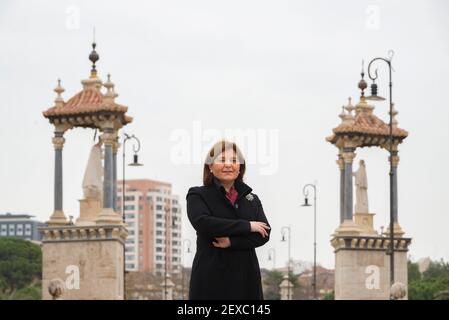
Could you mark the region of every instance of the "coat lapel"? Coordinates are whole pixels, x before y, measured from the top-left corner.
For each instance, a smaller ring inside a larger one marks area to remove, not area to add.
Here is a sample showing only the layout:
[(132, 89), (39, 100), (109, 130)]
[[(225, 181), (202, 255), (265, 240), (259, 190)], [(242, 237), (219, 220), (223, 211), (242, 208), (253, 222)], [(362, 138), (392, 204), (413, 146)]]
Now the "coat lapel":
[[(231, 207), (236, 217), (238, 217), (237, 211), (235, 206), (229, 201), (226, 196), (226, 192), (223, 186), (219, 180), (215, 177), (213, 179), (213, 184), (216, 190), (219, 197), (225, 202), (227, 206)], [(240, 179), (236, 179), (234, 183), (234, 186), (238, 193), (237, 201), (236, 199), (235, 203), (238, 207), (238, 201), (239, 203), (240, 199), (244, 197), (252, 191), (252, 188), (250, 187), (246, 184)]]

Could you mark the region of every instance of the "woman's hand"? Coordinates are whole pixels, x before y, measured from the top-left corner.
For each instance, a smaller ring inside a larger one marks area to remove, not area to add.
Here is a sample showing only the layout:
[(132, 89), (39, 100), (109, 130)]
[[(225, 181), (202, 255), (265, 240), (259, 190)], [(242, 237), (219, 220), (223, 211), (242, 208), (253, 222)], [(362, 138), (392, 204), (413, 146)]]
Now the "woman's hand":
[(268, 235), (267, 229), (268, 231), (270, 228), (266, 223), (257, 221), (250, 221), (251, 228), (251, 232), (256, 232), (260, 233), (263, 238), (267, 237)]
[(213, 245), (218, 248), (227, 248), (231, 246), (231, 243), (229, 237), (219, 237), (215, 238), (215, 241), (213, 241)]

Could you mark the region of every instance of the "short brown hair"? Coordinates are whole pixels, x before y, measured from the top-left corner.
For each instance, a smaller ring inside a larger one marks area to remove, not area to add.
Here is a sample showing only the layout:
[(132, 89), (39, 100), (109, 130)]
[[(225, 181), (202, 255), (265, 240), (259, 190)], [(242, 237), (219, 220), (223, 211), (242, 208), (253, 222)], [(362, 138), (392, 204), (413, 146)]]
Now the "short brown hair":
[(213, 175), (210, 171), (209, 165), (213, 163), (216, 158), (223, 152), (227, 150), (233, 150), (236, 154), (240, 164), (240, 170), (239, 174), (237, 178), (242, 180), (245, 173), (246, 167), (245, 160), (240, 150), (237, 146), (235, 142), (231, 142), (224, 140), (222, 140), (214, 144), (214, 145), (207, 154), (205, 161), (203, 172), (203, 182), (204, 186), (208, 186), (212, 184), (213, 180)]

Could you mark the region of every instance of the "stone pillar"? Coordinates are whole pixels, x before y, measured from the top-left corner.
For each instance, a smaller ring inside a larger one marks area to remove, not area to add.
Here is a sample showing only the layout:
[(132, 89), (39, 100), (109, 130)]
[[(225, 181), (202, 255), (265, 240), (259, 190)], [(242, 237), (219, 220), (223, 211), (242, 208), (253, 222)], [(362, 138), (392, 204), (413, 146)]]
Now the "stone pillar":
[[(392, 205), (393, 212), (394, 234), (400, 236), (402, 236), (404, 233), (401, 228), (398, 221), (398, 184), (397, 169), (399, 162), (398, 150), (393, 150), (392, 153), (392, 159), (388, 159), (393, 162), (392, 163), (392, 174), (393, 172), (392, 178), (393, 182), (392, 191), (393, 207)], [(387, 231), (389, 234), (389, 227)]]
[(292, 282), (288, 279), (288, 275), (284, 275), (283, 280), (279, 286), (280, 300), (292, 300), (293, 292), (293, 286)]
[(353, 216), (353, 186), (352, 163), (355, 156), (355, 147), (344, 147), (341, 153), (341, 158), (337, 162), (339, 163), (341, 175), (340, 178), (340, 225), (335, 231), (335, 235), (353, 235), (360, 234), (361, 228), (354, 223)]
[(63, 225), (68, 223), (67, 219), (63, 211), (63, 174), (62, 153), (63, 147), (65, 140), (63, 136), (65, 131), (56, 128), (54, 137), (52, 140), (54, 146), (55, 152), (54, 190), (54, 211), (50, 219), (47, 223), (50, 225)]
[(109, 209), (113, 209), (113, 160), (112, 145), (114, 141), (111, 137), (113, 130), (110, 128), (105, 128), (102, 137), (104, 144), (104, 169), (103, 192), (103, 208)]
[(353, 220), (353, 185), (352, 172), (353, 174), (352, 166), (353, 160), (355, 156), (354, 152), (355, 148), (349, 147), (344, 147), (342, 156), (344, 161), (344, 212), (343, 217), (344, 215), (344, 220)]
[(345, 198), (345, 192), (344, 194), (345, 186), (345, 167), (343, 158), (340, 153), (339, 155), (339, 159), (337, 161), (340, 171), (340, 223), (343, 223), (344, 219), (344, 214), (345, 206), (344, 202)]
[(120, 146), (119, 142), (118, 141), (118, 137), (116, 137), (113, 146), (113, 158), (112, 163), (113, 161), (113, 208), (114, 212), (117, 212), (117, 153)]
[(102, 224), (115, 223), (121, 224), (122, 222), (121, 216), (114, 211), (113, 199), (114, 181), (113, 154), (113, 144), (115, 143), (115, 139), (116, 135), (112, 126), (103, 127), (103, 133), (101, 136), (104, 146), (104, 167), (103, 190), (103, 207), (98, 219), (97, 220), (97, 224)]
[[(388, 300), (390, 297), (390, 256), (386, 254), (390, 241), (388, 237), (376, 235), (361, 235), (351, 236), (345, 235), (334, 237), (331, 241), (335, 254), (335, 300)], [(411, 243), (411, 238), (402, 238), (397, 242), (395, 252), (395, 281), (408, 284), (407, 263), (408, 249)]]
[(64, 226), (55, 226), (39, 228), (42, 235), (42, 300), (48, 300), (57, 298), (63, 300), (122, 300), (124, 296), (124, 282), (123, 278), (124, 272), (124, 252), (123, 248), (127, 235), (127, 231), (124, 225), (101, 225), (81, 226), (68, 225)]

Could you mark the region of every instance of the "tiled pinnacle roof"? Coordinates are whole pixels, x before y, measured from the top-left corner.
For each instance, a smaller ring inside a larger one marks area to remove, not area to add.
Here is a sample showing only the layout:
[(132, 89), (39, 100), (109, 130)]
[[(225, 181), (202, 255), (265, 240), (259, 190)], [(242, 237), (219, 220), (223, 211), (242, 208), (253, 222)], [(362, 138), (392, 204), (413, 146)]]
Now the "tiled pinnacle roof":
[[(113, 111), (123, 113), (127, 112), (127, 107), (116, 103), (109, 100), (104, 99), (103, 95), (98, 89), (94, 88), (87, 88), (78, 93), (70, 99), (60, 107), (54, 106), (50, 108), (43, 113), (45, 117), (64, 116), (71, 115), (75, 115), (105, 111)], [(130, 117), (126, 117), (127, 119), (131, 119)]]
[[(333, 129), (333, 134), (325, 139), (334, 144), (337, 142), (339, 136), (349, 135), (354, 136), (379, 136), (388, 137), (390, 132), (389, 124), (386, 123), (373, 114), (373, 108), (369, 106), (363, 101), (356, 106), (356, 114), (353, 119), (349, 114), (344, 114), (344, 120), (340, 125)], [(392, 132), (394, 139), (404, 140), (408, 135), (407, 131), (394, 125)]]
[[(356, 133), (376, 135), (383, 135), (388, 136), (390, 131), (389, 125), (384, 122), (373, 114), (369, 114), (364, 112), (359, 112), (355, 117), (353, 124), (343, 123), (333, 129), (334, 134), (351, 133)], [(392, 134), (396, 137), (404, 138), (408, 136), (408, 132), (402, 128), (393, 127)]]

